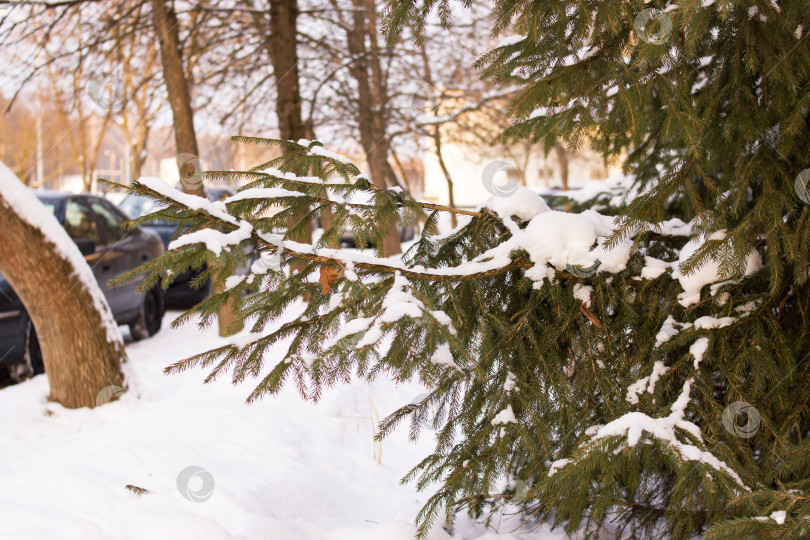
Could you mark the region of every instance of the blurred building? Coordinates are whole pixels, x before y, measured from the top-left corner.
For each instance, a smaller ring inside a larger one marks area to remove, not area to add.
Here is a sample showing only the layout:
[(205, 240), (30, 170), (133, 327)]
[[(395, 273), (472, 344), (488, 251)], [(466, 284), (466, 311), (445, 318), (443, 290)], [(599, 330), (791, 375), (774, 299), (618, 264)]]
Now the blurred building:
[[(578, 188), (594, 180), (602, 180), (621, 172), (621, 164), (605, 165), (603, 158), (586, 147), (575, 151), (564, 150), (565, 156), (562, 161), (559, 151), (552, 150), (547, 156), (536, 144), (534, 148), (505, 148), (501, 146), (472, 145), (449, 142), (442, 145), (442, 155), (454, 185), (455, 204), (460, 207), (475, 207), (493, 195), (507, 191), (517, 185), (523, 185), (541, 192)], [(422, 196), (425, 200), (445, 204), (449, 203), (448, 184), (435, 152), (425, 154), (424, 165), (424, 192)], [(563, 167), (567, 165), (567, 186), (563, 179)]]

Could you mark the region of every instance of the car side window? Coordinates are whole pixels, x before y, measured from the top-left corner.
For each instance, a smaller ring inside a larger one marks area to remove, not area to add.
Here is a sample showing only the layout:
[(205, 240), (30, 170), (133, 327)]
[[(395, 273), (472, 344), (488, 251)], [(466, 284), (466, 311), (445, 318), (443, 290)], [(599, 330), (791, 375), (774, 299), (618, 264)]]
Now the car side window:
[(101, 245), (102, 241), (98, 226), (89, 209), (83, 202), (71, 199), (67, 201), (65, 212), (65, 230), (72, 239), (89, 238), (97, 245)]
[(124, 219), (110, 209), (101, 201), (91, 201), (91, 207), (98, 217), (108, 243), (116, 242), (121, 240), (125, 237), (126, 233), (121, 227)]

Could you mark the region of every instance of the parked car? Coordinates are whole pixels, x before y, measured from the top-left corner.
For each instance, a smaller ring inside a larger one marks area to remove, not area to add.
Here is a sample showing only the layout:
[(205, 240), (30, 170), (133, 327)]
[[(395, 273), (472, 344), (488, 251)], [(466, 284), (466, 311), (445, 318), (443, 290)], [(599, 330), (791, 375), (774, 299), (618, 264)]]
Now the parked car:
[[(90, 195), (43, 191), (36, 193), (41, 202), (51, 210), (84, 255), (106, 297), (116, 321), (119, 325), (129, 325), (134, 340), (145, 339), (159, 331), (165, 310), (162, 288), (157, 287), (142, 295), (136, 292), (137, 282), (112, 288), (107, 285), (109, 280), (163, 253), (163, 245), (158, 235), (139, 226), (129, 233), (120, 227), (129, 218), (107, 199)], [(9, 365), (26, 363), (34, 374), (45, 372), (35, 328), (22, 303), (7, 281), (0, 275), (0, 364)]]
[[(208, 297), (210, 293), (210, 281), (201, 287), (196, 289), (191, 286), (193, 278), (197, 276), (199, 272), (188, 271), (176, 277), (166, 292), (166, 301), (169, 306), (187, 307), (198, 303)], [(159, 203), (145, 196), (132, 194), (127, 196), (120, 202), (119, 207), (122, 211), (133, 219), (152, 213), (160, 208)], [(142, 225), (144, 228), (153, 231), (161, 238), (166, 249), (171, 240), (177, 236), (178, 224), (165, 221), (157, 221)], [(235, 194), (234, 190), (225, 186), (211, 186), (206, 188), (208, 198), (213, 201), (222, 200)]]

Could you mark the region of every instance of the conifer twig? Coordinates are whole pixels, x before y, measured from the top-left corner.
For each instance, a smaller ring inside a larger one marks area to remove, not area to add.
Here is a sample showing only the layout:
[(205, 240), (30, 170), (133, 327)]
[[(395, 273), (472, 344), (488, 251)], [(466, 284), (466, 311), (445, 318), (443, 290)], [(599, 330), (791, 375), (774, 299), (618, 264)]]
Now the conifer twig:
[(583, 314), (587, 318), (597, 327), (601, 329), (603, 328), (603, 324), (595, 314), (587, 307), (586, 302), (582, 302), (580, 306), (580, 310)]

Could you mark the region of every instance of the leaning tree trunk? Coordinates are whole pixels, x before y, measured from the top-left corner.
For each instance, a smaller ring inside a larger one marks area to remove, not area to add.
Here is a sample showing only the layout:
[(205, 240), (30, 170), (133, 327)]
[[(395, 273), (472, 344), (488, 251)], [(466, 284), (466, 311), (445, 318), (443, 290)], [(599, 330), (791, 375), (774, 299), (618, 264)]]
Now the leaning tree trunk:
[[(0, 271), (20, 298), (33, 322), (35, 329), (40, 329), (38, 337), (51, 390), (50, 398), (68, 408), (93, 407), (108, 400), (108, 395), (99, 400), (100, 392), (109, 387), (122, 388), (124, 380), (120, 365), (127, 360), (125, 350), (106, 301), (93, 276), (76, 247), (47, 208), (41, 205), (34, 195), (23, 186), (5, 166), (0, 163), (0, 251)], [(33, 219), (48, 224), (43, 227), (32, 225)], [(77, 268), (79, 261), (85, 268)]]

